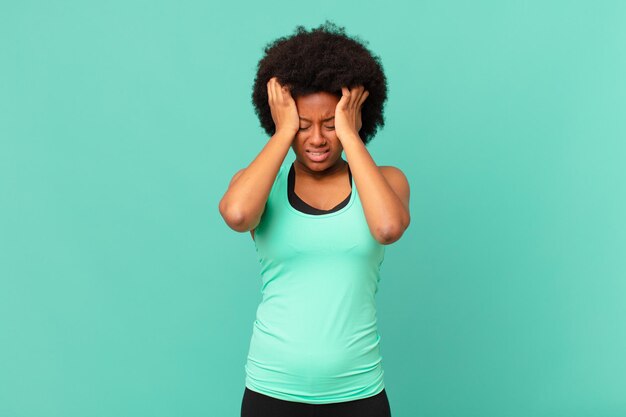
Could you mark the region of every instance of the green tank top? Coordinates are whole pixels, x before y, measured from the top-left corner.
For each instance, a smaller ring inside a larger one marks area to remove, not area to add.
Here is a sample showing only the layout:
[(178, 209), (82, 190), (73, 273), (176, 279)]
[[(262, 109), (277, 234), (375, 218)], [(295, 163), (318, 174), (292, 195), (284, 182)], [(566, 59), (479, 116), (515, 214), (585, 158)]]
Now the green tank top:
[(260, 223), (255, 230), (254, 240), (261, 269), (261, 286), (262, 298), (256, 313), (246, 365), (246, 388), (278, 399), (315, 404), (342, 402), (365, 398), (378, 394), (384, 389), (382, 358), (380, 352), (375, 299), (380, 279), (380, 267), (384, 258), (385, 247), (374, 239), (369, 230), (357, 190), (352, 180), (352, 194), (347, 205), (335, 212), (318, 215), (304, 213), (293, 208), (288, 200), (287, 179), (288, 169), (282, 165), (271, 189)]

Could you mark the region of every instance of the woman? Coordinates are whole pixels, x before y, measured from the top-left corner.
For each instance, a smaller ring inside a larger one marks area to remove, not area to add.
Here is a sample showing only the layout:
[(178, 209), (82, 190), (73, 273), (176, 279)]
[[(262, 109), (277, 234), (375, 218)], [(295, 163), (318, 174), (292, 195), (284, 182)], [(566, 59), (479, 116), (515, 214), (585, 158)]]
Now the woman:
[[(251, 231), (261, 265), (263, 298), (257, 309), (246, 367), (246, 381), (241, 410), (242, 417), (332, 416), (387, 417), (391, 415), (384, 384), (374, 297), (378, 289), (379, 271), (384, 255), (384, 246), (398, 240), (409, 225), (409, 185), (401, 169), (389, 166), (377, 166), (365, 146), (379, 127), (384, 125), (383, 108), (387, 93), (386, 79), (379, 62), (362, 43), (345, 35), (345, 29), (328, 22), (308, 32), (300, 25), (292, 36), (278, 39), (265, 48), (265, 55), (259, 63), (253, 93), (253, 102), (262, 126), (271, 138), (252, 162), (234, 175), (219, 205), (220, 212), (229, 227), (240, 232)], [(290, 147), (296, 156), (290, 165), (283, 164)]]

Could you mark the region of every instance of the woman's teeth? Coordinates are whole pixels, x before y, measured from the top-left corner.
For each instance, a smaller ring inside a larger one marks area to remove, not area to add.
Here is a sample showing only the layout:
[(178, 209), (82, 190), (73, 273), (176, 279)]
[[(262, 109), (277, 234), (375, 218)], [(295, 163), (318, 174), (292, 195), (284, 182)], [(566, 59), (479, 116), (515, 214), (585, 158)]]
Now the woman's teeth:
[(311, 161), (315, 162), (322, 162), (327, 159), (328, 159), (330, 151), (331, 150), (327, 150), (322, 152), (307, 151), (308, 156)]

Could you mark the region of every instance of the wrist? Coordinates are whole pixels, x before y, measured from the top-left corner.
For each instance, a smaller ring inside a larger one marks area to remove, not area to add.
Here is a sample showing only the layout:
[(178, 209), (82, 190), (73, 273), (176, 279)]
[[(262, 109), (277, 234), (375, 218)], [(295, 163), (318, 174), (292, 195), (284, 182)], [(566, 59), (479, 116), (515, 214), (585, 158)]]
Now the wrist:
[(342, 144), (346, 142), (350, 142), (355, 141), (362, 142), (362, 140), (358, 134), (359, 133), (353, 132), (349, 132), (349, 133), (338, 136), (338, 138)]
[(276, 130), (273, 136), (272, 135), (273, 139), (275, 137), (282, 141), (282, 140), (287, 141), (291, 143), (295, 137), (296, 133), (292, 130), (284, 129), (279, 129), (281, 130)]

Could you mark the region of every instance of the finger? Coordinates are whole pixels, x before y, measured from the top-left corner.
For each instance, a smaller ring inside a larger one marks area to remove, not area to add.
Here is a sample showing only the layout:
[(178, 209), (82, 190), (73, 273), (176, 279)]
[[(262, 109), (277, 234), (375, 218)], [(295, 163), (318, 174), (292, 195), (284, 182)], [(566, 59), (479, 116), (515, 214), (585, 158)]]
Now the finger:
[(369, 91), (365, 90), (361, 96), (361, 97), (359, 101), (359, 107), (362, 107), (363, 104), (365, 100), (366, 100), (369, 95)]
[(273, 104), (274, 104), (276, 100), (275, 95), (274, 88), (274, 84), (275, 80), (273, 76), (268, 82), (268, 99), (272, 105)]
[(342, 105), (342, 108), (345, 108), (349, 106), (351, 96), (350, 91), (347, 87), (342, 87), (342, 96), (339, 103), (337, 103)]
[(352, 109), (354, 108), (354, 102), (358, 92), (357, 91), (356, 87), (352, 88), (349, 88), (349, 92), (347, 102), (347, 108)]
[(279, 97), (281, 104), (289, 103), (290, 94), (289, 89), (289, 88), (286, 84), (284, 85), (281, 84), (277, 82), (277, 93)]
[(342, 98), (346, 99), (349, 98), (349, 89), (345, 87), (341, 87), (342, 93), (341, 98)]
[(289, 102), (290, 96), (290, 92), (288, 87), (287, 86), (283, 86), (281, 89), (281, 94), (283, 102)]
[(274, 83), (274, 89), (275, 99), (277, 103), (278, 104), (282, 104), (283, 100), (282, 87), (280, 83), (277, 78), (275, 78)]
[(353, 105), (354, 108), (358, 108), (359, 107), (361, 102), (361, 98), (364, 92), (364, 87), (361, 85), (360, 85), (354, 89), (355, 93), (356, 93), (354, 98)]

